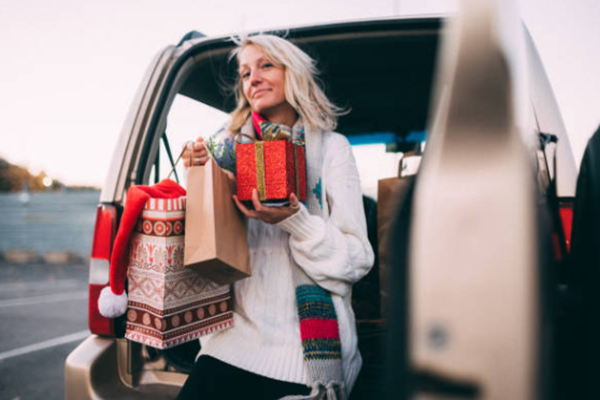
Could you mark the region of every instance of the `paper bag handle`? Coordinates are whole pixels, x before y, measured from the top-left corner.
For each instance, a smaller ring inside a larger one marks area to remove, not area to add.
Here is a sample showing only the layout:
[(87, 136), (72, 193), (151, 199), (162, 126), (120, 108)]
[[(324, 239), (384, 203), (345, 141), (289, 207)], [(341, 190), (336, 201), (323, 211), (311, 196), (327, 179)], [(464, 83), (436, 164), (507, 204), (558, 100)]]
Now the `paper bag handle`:
[[(181, 158), (182, 158), (185, 151), (188, 147), (189, 146), (194, 144), (194, 142), (192, 141), (187, 141), (183, 147), (183, 148), (178, 157), (173, 165), (171, 170), (167, 176), (167, 179), (169, 179), (173, 172), (174, 172), (177, 165)], [(190, 152), (190, 167), (192, 164), (192, 152)]]

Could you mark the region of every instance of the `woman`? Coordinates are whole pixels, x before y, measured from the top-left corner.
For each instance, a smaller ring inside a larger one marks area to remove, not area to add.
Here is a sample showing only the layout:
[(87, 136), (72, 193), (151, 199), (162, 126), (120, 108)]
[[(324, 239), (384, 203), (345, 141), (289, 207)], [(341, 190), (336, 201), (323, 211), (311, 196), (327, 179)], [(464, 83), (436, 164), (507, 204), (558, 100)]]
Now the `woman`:
[(358, 351), (354, 317), (351, 307), (351, 286), (368, 273), (375, 257), (368, 241), (358, 173), (349, 143), (344, 136), (331, 132), (335, 128), (338, 109), (332, 105), (315, 82), (314, 60), (285, 39), (269, 35), (257, 35), (241, 40), (233, 54), (239, 65), (238, 102), (228, 126), (211, 137), (206, 145), (201, 139), (184, 155), (184, 160), (203, 165), (209, 158), (208, 148), (221, 167), (235, 171), (235, 136), (240, 133), (260, 138), (263, 129), (285, 125), (292, 128), (292, 141), (306, 145), (308, 198), (304, 205), (292, 194), (287, 207), (270, 207), (260, 204), (255, 190), (253, 194), (253, 208), (248, 208), (234, 196), (233, 200), (248, 220), (248, 242), (253, 277), (234, 283), (234, 327), (202, 340), (202, 348), (194, 370), (180, 393), (180, 399), (239, 398), (277, 399), (289, 395), (307, 395), (300, 398), (344, 398), (349, 394), (363, 362)]

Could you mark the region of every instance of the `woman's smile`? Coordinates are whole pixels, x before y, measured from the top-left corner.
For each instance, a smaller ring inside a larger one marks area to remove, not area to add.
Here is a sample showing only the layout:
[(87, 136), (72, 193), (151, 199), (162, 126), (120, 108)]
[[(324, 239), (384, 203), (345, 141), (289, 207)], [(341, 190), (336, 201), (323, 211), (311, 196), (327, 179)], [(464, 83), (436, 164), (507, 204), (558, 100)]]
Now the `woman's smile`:
[(262, 88), (254, 91), (252, 97), (253, 99), (257, 98), (258, 95), (263, 94), (266, 92), (270, 91), (271, 90), (266, 88)]

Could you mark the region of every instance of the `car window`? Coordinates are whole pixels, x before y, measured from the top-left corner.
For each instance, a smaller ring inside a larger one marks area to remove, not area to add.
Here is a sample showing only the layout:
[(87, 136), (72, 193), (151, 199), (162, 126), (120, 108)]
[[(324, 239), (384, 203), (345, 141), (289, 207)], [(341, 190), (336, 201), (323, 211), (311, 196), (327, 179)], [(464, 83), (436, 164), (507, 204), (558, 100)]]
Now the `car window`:
[[(176, 160), (180, 154), (184, 144), (190, 140), (195, 140), (199, 137), (207, 138), (218, 130), (228, 120), (228, 114), (203, 103), (182, 95), (177, 94), (171, 107), (167, 119), (166, 134), (173, 159)], [(159, 180), (167, 177), (172, 168), (164, 142), (161, 141), (159, 159)], [(181, 178), (184, 169), (182, 160), (177, 165), (176, 170), (181, 183)], [(150, 176), (150, 183), (156, 182), (156, 169), (153, 169)], [(174, 180), (174, 175), (170, 177)]]
[(378, 180), (398, 176), (398, 163), (402, 156), (402, 153), (396, 152), (387, 152), (385, 143), (374, 144), (354, 145), (352, 147), (360, 177), (363, 194), (373, 199), (377, 200), (377, 192)]
[[(352, 146), (358, 169), (361, 181), (363, 194), (377, 200), (377, 194), (378, 180), (387, 178), (398, 177), (400, 161), (406, 152), (410, 152), (411, 155), (417, 154), (421, 154), (424, 149), (426, 137), (426, 131), (422, 130), (415, 130), (399, 136), (392, 132), (374, 133), (367, 133), (359, 135), (350, 135), (349, 139)], [(402, 174), (412, 174), (416, 172), (416, 168), (411, 164), (409, 169), (405, 162)]]

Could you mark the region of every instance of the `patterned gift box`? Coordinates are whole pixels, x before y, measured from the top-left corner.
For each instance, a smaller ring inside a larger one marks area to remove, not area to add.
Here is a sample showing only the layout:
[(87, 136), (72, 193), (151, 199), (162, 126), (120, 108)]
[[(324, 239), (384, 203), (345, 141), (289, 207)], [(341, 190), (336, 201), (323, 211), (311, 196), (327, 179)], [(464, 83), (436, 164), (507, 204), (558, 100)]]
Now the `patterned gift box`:
[(201, 336), (232, 326), (232, 309), (230, 289), (228, 285), (218, 285), (202, 277), (193, 269), (185, 268), (183, 263), (184, 251), (185, 197), (175, 199), (148, 199), (131, 238), (128, 271), (128, 302), (126, 338), (161, 349), (172, 347), (196, 339)]
[(306, 171), (305, 150), (303, 146), (294, 144), (287, 140), (275, 140), (241, 144), (236, 145), (237, 196), (240, 200), (247, 201), (252, 199), (252, 190), (256, 187), (260, 201), (268, 201), (272, 200), (283, 201), (288, 200), (291, 193), (295, 193), (299, 200), (306, 200)]

